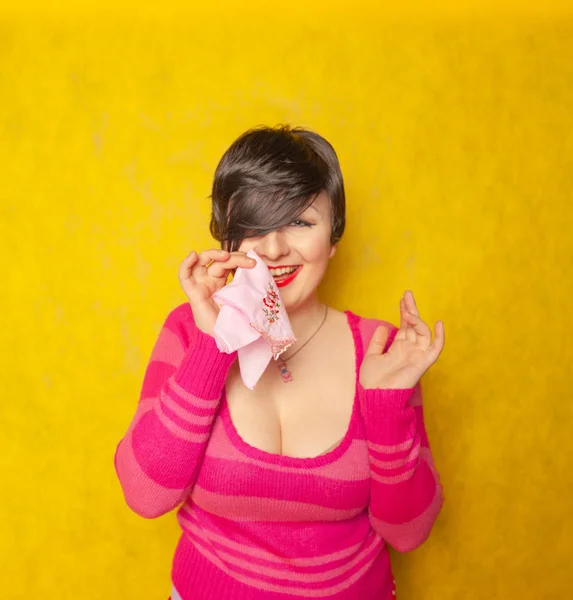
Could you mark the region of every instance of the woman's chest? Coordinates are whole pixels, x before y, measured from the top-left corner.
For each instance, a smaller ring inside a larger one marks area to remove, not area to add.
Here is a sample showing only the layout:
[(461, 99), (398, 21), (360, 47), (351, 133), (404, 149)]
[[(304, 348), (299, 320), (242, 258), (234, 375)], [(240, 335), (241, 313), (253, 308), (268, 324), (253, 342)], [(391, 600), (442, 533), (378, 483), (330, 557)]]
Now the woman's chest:
[(241, 382), (238, 365), (234, 366), (229, 376), (226, 387), (226, 400), (232, 422), (240, 437), (251, 446), (275, 454), (299, 458), (316, 457), (333, 449), (347, 434), (354, 406), (356, 386), (356, 373), (354, 352), (351, 345), (334, 348), (330, 345), (317, 346), (311, 357), (297, 356), (285, 364), (293, 377), (286, 383), (281, 374), (280, 361), (272, 361), (254, 390), (248, 390)]

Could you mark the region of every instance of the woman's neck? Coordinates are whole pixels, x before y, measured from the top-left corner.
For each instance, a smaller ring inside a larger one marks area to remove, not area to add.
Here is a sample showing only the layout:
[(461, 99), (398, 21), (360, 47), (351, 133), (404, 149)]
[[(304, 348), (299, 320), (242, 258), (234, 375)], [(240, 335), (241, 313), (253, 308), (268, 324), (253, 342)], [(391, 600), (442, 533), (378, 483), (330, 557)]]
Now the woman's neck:
[(293, 347), (293, 351), (299, 343), (303, 343), (314, 333), (324, 319), (325, 311), (325, 305), (315, 296), (304, 305), (291, 312), (287, 310), (290, 322), (296, 338), (297, 342)]

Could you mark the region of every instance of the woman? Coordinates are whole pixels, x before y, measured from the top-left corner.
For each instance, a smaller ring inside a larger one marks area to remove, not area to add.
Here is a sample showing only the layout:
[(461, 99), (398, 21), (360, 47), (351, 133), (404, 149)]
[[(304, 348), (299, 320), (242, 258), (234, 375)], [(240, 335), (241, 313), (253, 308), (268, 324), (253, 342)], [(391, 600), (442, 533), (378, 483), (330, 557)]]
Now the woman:
[[(387, 544), (402, 552), (416, 548), (426, 539), (442, 505), (442, 492), (425, 433), (419, 379), (437, 359), (444, 345), (444, 324), (436, 323), (434, 336), (419, 315), (412, 292), (406, 292), (400, 301), (401, 327), (326, 307), (316, 292), (345, 228), (345, 195), (339, 163), (332, 146), (317, 134), (306, 130), (281, 127), (250, 130), (232, 144), (217, 167), (212, 192), (213, 211), (211, 230), (224, 249), (190, 254), (180, 266), (179, 281), (189, 301), (169, 313), (148, 364), (137, 412), (116, 453), (116, 469), (128, 505), (141, 516), (155, 518), (181, 505), (176, 517), (183, 531), (174, 557), (172, 598), (186, 600), (222, 599), (283, 600), (310, 598), (385, 600), (396, 597)], [(298, 341), (285, 352), (282, 370), (272, 361), (252, 392), (241, 381), (235, 354), (219, 353), (212, 333), (219, 309), (211, 296), (223, 287), (235, 269), (255, 266), (247, 251), (252, 250), (267, 264), (276, 282)]]

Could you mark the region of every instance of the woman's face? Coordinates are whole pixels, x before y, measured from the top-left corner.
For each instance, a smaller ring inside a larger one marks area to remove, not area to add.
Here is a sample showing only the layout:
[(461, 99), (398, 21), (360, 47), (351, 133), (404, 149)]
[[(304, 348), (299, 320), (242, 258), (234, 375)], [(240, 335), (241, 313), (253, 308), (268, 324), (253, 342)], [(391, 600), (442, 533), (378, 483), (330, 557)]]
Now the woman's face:
[(330, 259), (334, 254), (336, 246), (331, 244), (331, 227), (330, 202), (326, 193), (322, 192), (308, 208), (294, 221), (289, 225), (262, 236), (245, 238), (238, 249), (244, 253), (252, 249), (257, 253), (269, 268), (279, 289), (286, 309), (292, 311), (305, 304), (314, 294), (326, 271)]

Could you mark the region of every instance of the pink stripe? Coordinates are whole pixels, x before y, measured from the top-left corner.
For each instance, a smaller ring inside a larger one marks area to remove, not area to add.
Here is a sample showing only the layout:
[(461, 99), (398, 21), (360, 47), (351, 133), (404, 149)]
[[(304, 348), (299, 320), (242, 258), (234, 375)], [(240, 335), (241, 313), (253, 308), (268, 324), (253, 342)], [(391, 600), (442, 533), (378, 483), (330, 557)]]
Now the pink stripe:
[[(202, 509), (188, 499), (184, 506), (189, 514), (193, 515), (196, 523), (200, 523), (202, 529), (230, 538), (241, 546), (262, 546), (264, 550), (275, 556), (286, 557), (301, 557), (312, 559), (319, 555), (326, 555), (343, 547), (365, 542), (368, 537), (374, 534), (369, 518), (367, 509), (350, 520), (333, 522), (323, 521), (298, 522), (298, 515), (292, 515), (296, 520), (281, 523), (276, 526), (266, 521), (242, 523), (215, 515)], [(293, 539), (300, 539), (302, 543), (296, 546), (293, 545)], [(269, 536), (269, 530), (273, 530), (273, 535)], [(303, 541), (309, 539), (309, 544)]]
[(162, 424), (171, 434), (185, 441), (197, 444), (203, 444), (209, 439), (209, 432), (203, 433), (198, 433), (189, 431), (180, 427), (167, 416), (163, 411), (160, 403), (155, 403), (155, 413)]
[(193, 506), (189, 499), (188, 499), (178, 512), (184, 516), (186, 522), (201, 530), (200, 536), (208, 540), (209, 542), (218, 543), (225, 546), (229, 549), (272, 563), (291, 566), (295, 568), (314, 567), (324, 566), (329, 563), (345, 559), (354, 554), (363, 546), (365, 542), (361, 541), (351, 546), (337, 552), (315, 556), (309, 558), (303, 557), (294, 558), (281, 556), (267, 552), (259, 548), (237, 543), (228, 537), (222, 536), (212, 531), (205, 528), (192, 513)]
[(301, 583), (300, 587), (281, 585), (259, 580), (232, 570), (214, 554), (199, 544), (194, 547), (208, 560), (214, 564), (231, 577), (241, 583), (252, 586), (259, 590), (273, 592), (295, 595), (296, 596), (317, 598), (330, 596), (343, 591), (352, 585), (370, 569), (376, 557), (364, 565), (351, 576), (347, 579), (335, 585), (321, 589), (313, 589), (305, 586)]
[(191, 443), (172, 433), (160, 420), (157, 412), (153, 410), (144, 414), (131, 434), (133, 451), (136, 459), (145, 473), (151, 478), (166, 488), (182, 490), (188, 488), (194, 480), (200, 465), (204, 444)]
[[(305, 468), (310, 474), (335, 480), (358, 481), (369, 480), (368, 454), (365, 440), (354, 439), (351, 443), (345, 453), (335, 461), (324, 465), (312, 466)], [(292, 467), (266, 462), (253, 457), (248, 457), (239, 451), (228, 437), (221, 422), (218, 419), (215, 423), (206, 456), (216, 459), (230, 460), (262, 468), (275, 473), (301, 474), (301, 467)], [(344, 473), (341, 478), (341, 467), (344, 467)]]
[[(190, 413), (202, 417), (212, 415), (219, 409), (219, 403), (213, 403), (213, 401), (208, 401), (208, 406), (202, 405), (203, 401), (197, 397), (194, 403), (190, 403), (184, 400), (182, 400), (174, 390), (172, 385), (167, 387), (166, 391), (161, 394), (162, 397), (167, 396), (176, 405), (186, 413)], [(169, 384), (174, 384), (174, 380), (172, 379)]]
[(393, 460), (380, 460), (376, 458), (372, 455), (370, 457), (370, 463), (382, 469), (390, 469), (403, 467), (405, 465), (410, 462), (417, 460), (419, 455), (420, 445), (420, 441), (418, 437), (415, 444), (408, 453), (404, 457)]
[(419, 441), (416, 439), (408, 448), (403, 450), (399, 452), (387, 453), (381, 453), (371, 449), (369, 451), (369, 457), (382, 461), (404, 459), (403, 458), (407, 457), (413, 446), (415, 444)]
[[(179, 427), (187, 431), (201, 434), (202, 433), (209, 433), (211, 428), (209, 424), (206, 425), (202, 424), (195, 424), (194, 422), (181, 418), (166, 406), (163, 402), (159, 401), (157, 405), (157, 409), (162, 411), (165, 416)], [(214, 412), (212, 416), (214, 416)]]
[(319, 518), (323, 520), (340, 521), (352, 518), (364, 511), (364, 507), (342, 510), (309, 503), (266, 498), (261, 503), (261, 498), (256, 496), (230, 496), (206, 490), (196, 483), (192, 493), (192, 500), (201, 508), (216, 515), (239, 521), (264, 521), (279, 522), (292, 520), (292, 514), (298, 514), (300, 521), (315, 521)]
[(382, 454), (391, 454), (407, 450), (411, 447), (415, 437), (410, 437), (409, 439), (399, 444), (395, 445), (384, 445), (376, 444), (368, 440), (367, 443), (369, 449)]
[(155, 518), (168, 512), (178, 505), (185, 493), (178, 489), (167, 489), (146, 475), (141, 468), (134, 454), (132, 444), (131, 435), (127, 434), (120, 443), (116, 452), (115, 468), (122, 486), (126, 502), (134, 512), (146, 518)]
[[(387, 523), (398, 524), (410, 522), (424, 512), (431, 503), (436, 493), (436, 489), (439, 485), (439, 479), (437, 473), (433, 470), (422, 449), (420, 461), (411, 478), (395, 485), (384, 485), (383, 488), (373, 476), (372, 493), (370, 507), (370, 512), (377, 518)], [(409, 502), (404, 502), (404, 498), (408, 498)], [(378, 532), (384, 537), (384, 533)]]
[(149, 364), (146, 370), (141, 390), (140, 397), (158, 397), (165, 384), (174, 373), (176, 372), (177, 368), (166, 363), (158, 362), (156, 361)]
[(433, 457), (429, 448), (422, 446), (420, 449), (420, 457), (427, 463), (435, 478), (438, 482), (439, 477), (435, 468)]
[(188, 392), (175, 381), (173, 379), (168, 382), (171, 389), (178, 397), (182, 401), (193, 406), (200, 408), (207, 408), (207, 409), (219, 406), (220, 398), (212, 399), (201, 399)]
[(164, 326), (153, 349), (149, 362), (151, 363), (156, 361), (166, 363), (170, 365), (177, 366), (181, 363), (185, 354), (185, 349), (178, 335), (165, 326)]
[(237, 462), (205, 456), (203, 460), (200, 483), (203, 489), (215, 492), (223, 490), (234, 495), (256, 497), (260, 499), (268, 499), (301, 502), (311, 499), (314, 505), (325, 506), (339, 510), (363, 510), (367, 507), (370, 490), (370, 480), (348, 481), (343, 477), (346, 472), (351, 470), (347, 465), (339, 475), (343, 476), (337, 480), (323, 478), (317, 475), (310, 476), (302, 470), (289, 475), (289, 486), (284, 486), (284, 478), (273, 474), (270, 476), (266, 469), (242, 462)]
[(375, 529), (392, 547), (400, 552), (409, 552), (420, 546), (428, 537), (443, 504), (443, 498), (441, 485), (437, 485), (434, 496), (430, 503), (422, 513), (406, 522), (398, 523), (390, 523), (381, 520), (370, 513), (370, 519), (372, 524)]
[(371, 469), (371, 473), (379, 476), (380, 477), (386, 477), (391, 478), (399, 476), (410, 470), (415, 469), (419, 461), (419, 457), (416, 457), (400, 467), (399, 468), (381, 469), (375, 465), (372, 464)]
[(216, 411), (212, 407), (207, 415), (198, 415), (188, 409), (183, 408), (167, 395), (169, 394), (161, 393), (161, 404), (166, 407), (173, 413), (182, 420), (195, 425), (210, 426)]
[(415, 472), (416, 468), (413, 468), (408, 471), (400, 475), (385, 477), (378, 474), (374, 471), (372, 471), (372, 479), (378, 482), (383, 484), (390, 485), (400, 483), (407, 480), (411, 478)]
[(195, 541), (214, 553), (228, 564), (236, 566), (254, 575), (262, 575), (269, 578), (276, 578), (295, 582), (299, 582), (303, 579), (305, 583), (322, 583), (345, 574), (353, 569), (382, 545), (381, 539), (374, 535), (363, 549), (343, 565), (316, 572), (302, 571), (292, 571), (292, 565), (281, 564), (279, 568), (275, 568), (258, 563), (254, 563), (252, 558), (244, 557), (244, 553), (240, 552), (240, 558), (221, 547), (214, 549), (210, 547), (212, 542), (204, 537), (198, 527), (183, 517), (186, 523), (186, 528), (188, 532)]

